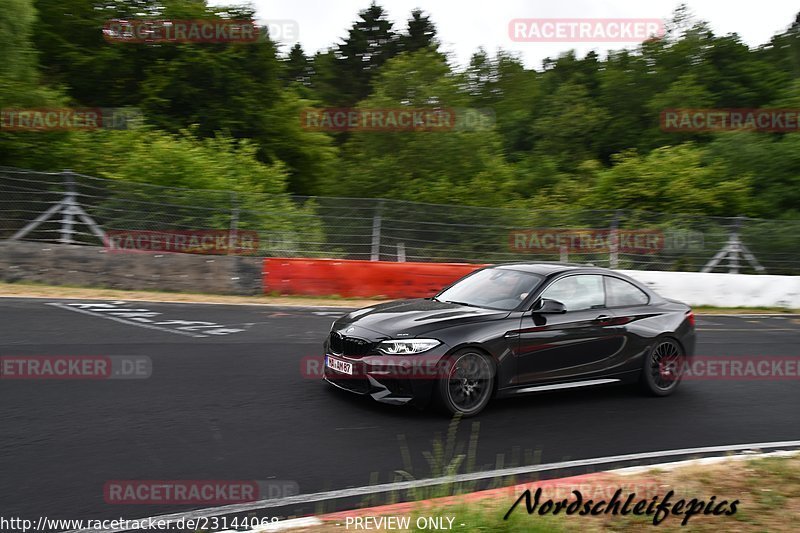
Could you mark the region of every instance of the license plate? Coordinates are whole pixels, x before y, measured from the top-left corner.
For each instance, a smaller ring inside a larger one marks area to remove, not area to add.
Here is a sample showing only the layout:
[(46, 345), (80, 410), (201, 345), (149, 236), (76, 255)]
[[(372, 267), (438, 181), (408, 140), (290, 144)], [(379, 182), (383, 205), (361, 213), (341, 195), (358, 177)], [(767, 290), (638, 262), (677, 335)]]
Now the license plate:
[(351, 375), (353, 374), (353, 364), (339, 359), (334, 358), (330, 356), (326, 356), (326, 366), (338, 372), (339, 372)]

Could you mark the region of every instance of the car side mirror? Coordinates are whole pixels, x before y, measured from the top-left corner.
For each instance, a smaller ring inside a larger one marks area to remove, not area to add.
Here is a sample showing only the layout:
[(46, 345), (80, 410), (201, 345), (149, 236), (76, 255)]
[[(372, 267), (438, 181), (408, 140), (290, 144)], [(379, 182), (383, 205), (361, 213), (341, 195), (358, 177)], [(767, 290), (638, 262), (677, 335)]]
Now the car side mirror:
[(534, 310), (535, 313), (542, 314), (563, 314), (567, 312), (566, 306), (562, 302), (552, 299), (542, 298), (537, 306)]

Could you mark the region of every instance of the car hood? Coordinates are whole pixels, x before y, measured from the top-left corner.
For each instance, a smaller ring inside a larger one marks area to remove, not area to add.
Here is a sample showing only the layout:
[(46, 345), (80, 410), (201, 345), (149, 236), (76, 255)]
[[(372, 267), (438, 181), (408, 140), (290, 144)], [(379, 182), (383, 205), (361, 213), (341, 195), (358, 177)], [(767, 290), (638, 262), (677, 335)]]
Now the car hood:
[(335, 330), (355, 326), (386, 336), (402, 335), (411, 338), (426, 332), (472, 322), (503, 318), (508, 315), (510, 311), (501, 311), (441, 302), (428, 299), (415, 299), (384, 303), (354, 311), (337, 320), (334, 325)]

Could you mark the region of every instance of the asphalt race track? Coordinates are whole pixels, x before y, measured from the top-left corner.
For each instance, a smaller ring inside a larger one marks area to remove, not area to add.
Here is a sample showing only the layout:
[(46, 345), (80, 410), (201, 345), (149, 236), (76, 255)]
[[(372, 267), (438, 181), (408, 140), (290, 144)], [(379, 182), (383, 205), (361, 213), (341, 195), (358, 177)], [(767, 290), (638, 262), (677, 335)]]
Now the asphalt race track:
[[(148, 356), (153, 364), (149, 379), (111, 380), (0, 380), (0, 509), (4, 516), (66, 518), (135, 518), (188, 510), (186, 506), (111, 505), (104, 501), (103, 486), (109, 480), (149, 479), (154, 480), (290, 480), (302, 494), (394, 481), (393, 471), (404, 468), (402, 437), (407, 441), (417, 479), (432, 476), (421, 453), (432, 449), (432, 439), (447, 432), (449, 420), (434, 412), (380, 405), (335, 390), (300, 371), (304, 357), (320, 358), (321, 344), (339, 310), (258, 306), (106, 302), (106, 307), (74, 305), (99, 303), (91, 301), (0, 298), (0, 356), (51, 355)], [(800, 439), (800, 381), (796, 380), (686, 381), (674, 396), (664, 399), (643, 397), (629, 387), (613, 387), (539, 394), (491, 403), (482, 416), (461, 422), (457, 441), (466, 446), (476, 421), (478, 438), (477, 469), (691, 447), (796, 440)], [(800, 317), (698, 317), (698, 354), (708, 356), (798, 356), (800, 351)], [(285, 512), (297, 514), (335, 510), (345, 502), (300, 506)], [(162, 325), (154, 328), (134, 321), (137, 316), (158, 316)]]

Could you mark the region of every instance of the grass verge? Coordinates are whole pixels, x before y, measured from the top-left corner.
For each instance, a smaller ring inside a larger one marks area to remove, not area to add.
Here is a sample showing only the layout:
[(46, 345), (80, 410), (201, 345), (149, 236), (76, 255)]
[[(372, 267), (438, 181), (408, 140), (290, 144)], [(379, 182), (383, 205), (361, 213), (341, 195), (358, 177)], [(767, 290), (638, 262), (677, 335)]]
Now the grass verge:
[[(682, 526), (683, 516), (669, 514), (656, 526), (652, 516), (620, 516), (606, 515), (592, 516), (540, 514), (536, 511), (529, 515), (523, 501), (505, 521), (504, 516), (518, 496), (507, 492), (500, 495), (495, 491), (491, 498), (458, 497), (415, 504), (413, 511), (393, 515), (410, 517), (408, 528), (374, 528), (378, 531), (429, 531), (431, 527), (423, 527), (429, 519), (452, 519), (451, 531), (487, 531), (530, 532), (559, 531), (589, 533), (605, 531), (631, 532), (638, 531), (763, 532), (795, 532), (800, 522), (800, 454), (789, 457), (774, 457), (727, 461), (708, 465), (688, 465), (666, 471), (653, 470), (634, 475), (598, 474), (599, 481), (581, 482), (576, 487), (586, 494), (595, 496), (595, 501), (613, 492), (615, 487), (626, 488), (625, 495), (636, 487), (643, 488), (637, 501), (658, 496), (660, 502), (669, 490), (676, 491), (671, 501), (698, 499), (707, 502), (715, 495), (714, 503), (738, 501), (735, 513), (729, 516), (698, 513)], [(303, 529), (310, 533), (357, 530), (351, 522), (348, 528), (342, 512), (334, 519), (321, 526)], [(567, 487), (548, 488), (545, 482), (541, 502), (566, 498), (575, 501)], [(392, 514), (392, 507), (363, 512), (357, 516), (378, 518), (385, 511)], [(528, 485), (535, 492), (536, 483)], [(601, 484), (593, 490), (590, 485)]]

